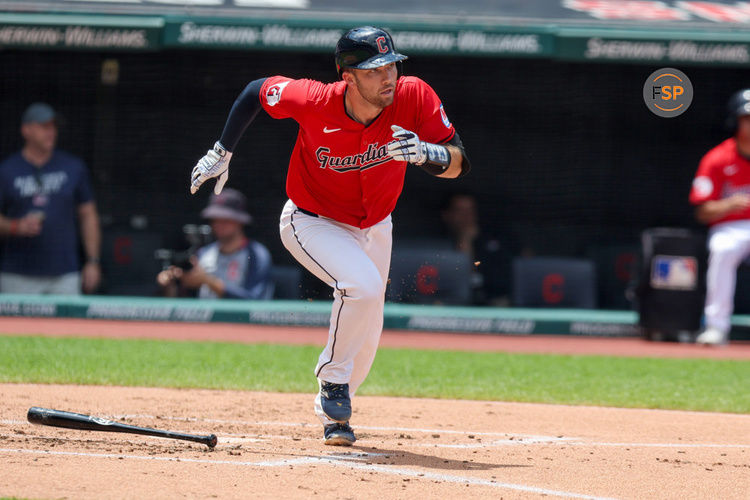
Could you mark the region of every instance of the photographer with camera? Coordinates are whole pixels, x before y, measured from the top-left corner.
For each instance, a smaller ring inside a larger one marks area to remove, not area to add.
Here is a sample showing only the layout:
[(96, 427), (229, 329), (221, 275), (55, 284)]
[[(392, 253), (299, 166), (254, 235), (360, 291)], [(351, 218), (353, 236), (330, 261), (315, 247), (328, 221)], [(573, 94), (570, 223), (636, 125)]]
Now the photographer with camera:
[(212, 195), (209, 204), (201, 213), (202, 217), (209, 220), (216, 241), (200, 248), (185, 262), (176, 262), (158, 274), (157, 281), (165, 296), (178, 296), (180, 287), (190, 290), (197, 290), (198, 298), (229, 298), (263, 300), (272, 298), (273, 288), (270, 273), (272, 263), (269, 251), (261, 244), (248, 238), (243, 228), (253, 220), (246, 210), (246, 198), (238, 191), (227, 187), (218, 195)]

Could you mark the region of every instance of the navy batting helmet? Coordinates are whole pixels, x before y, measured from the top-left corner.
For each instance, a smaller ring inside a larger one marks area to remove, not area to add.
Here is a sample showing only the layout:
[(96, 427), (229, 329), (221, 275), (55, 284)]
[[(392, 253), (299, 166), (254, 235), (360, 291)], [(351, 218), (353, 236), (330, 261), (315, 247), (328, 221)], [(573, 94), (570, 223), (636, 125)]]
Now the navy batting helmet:
[(351, 29), (340, 38), (336, 46), (335, 55), (337, 71), (340, 76), (344, 68), (367, 69), (372, 69), (392, 63), (406, 60), (407, 56), (396, 52), (391, 35), (383, 29), (370, 26), (365, 26)]
[(734, 93), (729, 100), (727, 106), (727, 115), (726, 126), (729, 132), (736, 133), (737, 121), (738, 116), (750, 115), (750, 88), (745, 89), (742, 89)]

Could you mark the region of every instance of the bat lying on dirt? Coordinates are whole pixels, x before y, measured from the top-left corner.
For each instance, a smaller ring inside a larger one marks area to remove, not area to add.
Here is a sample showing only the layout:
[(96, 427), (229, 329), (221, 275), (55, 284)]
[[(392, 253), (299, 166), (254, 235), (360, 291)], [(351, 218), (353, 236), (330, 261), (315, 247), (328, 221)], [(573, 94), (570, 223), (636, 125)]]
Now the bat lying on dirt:
[(32, 407), (28, 409), (27, 418), (29, 422), (36, 424), (82, 430), (128, 433), (152, 436), (202, 443), (213, 449), (217, 443), (217, 437), (213, 434), (205, 436), (134, 426), (83, 414), (37, 407)]

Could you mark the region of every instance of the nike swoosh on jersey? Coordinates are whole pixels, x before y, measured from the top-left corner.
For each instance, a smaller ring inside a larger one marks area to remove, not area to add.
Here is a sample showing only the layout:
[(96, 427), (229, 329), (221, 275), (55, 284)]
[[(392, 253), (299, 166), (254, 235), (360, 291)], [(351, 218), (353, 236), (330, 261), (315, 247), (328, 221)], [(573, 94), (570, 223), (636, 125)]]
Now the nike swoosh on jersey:
[(326, 127), (324, 127), (323, 132), (326, 133), (330, 133), (334, 132), (339, 131), (342, 129), (340, 128), (329, 129)]

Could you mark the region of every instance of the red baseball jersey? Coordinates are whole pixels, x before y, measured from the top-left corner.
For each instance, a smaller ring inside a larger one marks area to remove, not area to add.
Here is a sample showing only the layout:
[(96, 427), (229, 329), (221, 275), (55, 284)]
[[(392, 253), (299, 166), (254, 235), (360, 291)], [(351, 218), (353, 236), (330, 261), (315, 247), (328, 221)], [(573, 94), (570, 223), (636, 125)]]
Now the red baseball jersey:
[[(690, 202), (695, 205), (699, 205), (707, 201), (724, 199), (738, 193), (750, 193), (750, 161), (739, 154), (734, 137), (724, 141), (707, 153), (700, 162), (696, 176), (693, 182), (690, 197)], [(720, 219), (713, 221), (711, 225), (734, 220), (750, 219), (750, 208), (737, 212), (731, 213)]]
[(386, 145), (393, 140), (391, 125), (397, 125), (414, 132), (425, 142), (444, 143), (453, 138), (455, 132), (443, 109), (440, 99), (429, 85), (416, 77), (400, 77), (397, 83), (393, 102), (368, 127), (355, 121), (345, 111), (344, 96), (346, 85), (344, 81), (327, 84), (312, 80), (295, 80), (275, 75), (264, 82), (260, 95), (261, 105), (273, 119), (292, 118), (299, 123), (299, 131), (289, 165), (286, 187), (287, 195), (299, 207), (359, 228), (367, 228), (386, 218), (393, 210), (402, 190), (407, 163), (394, 160), (387, 154)]

